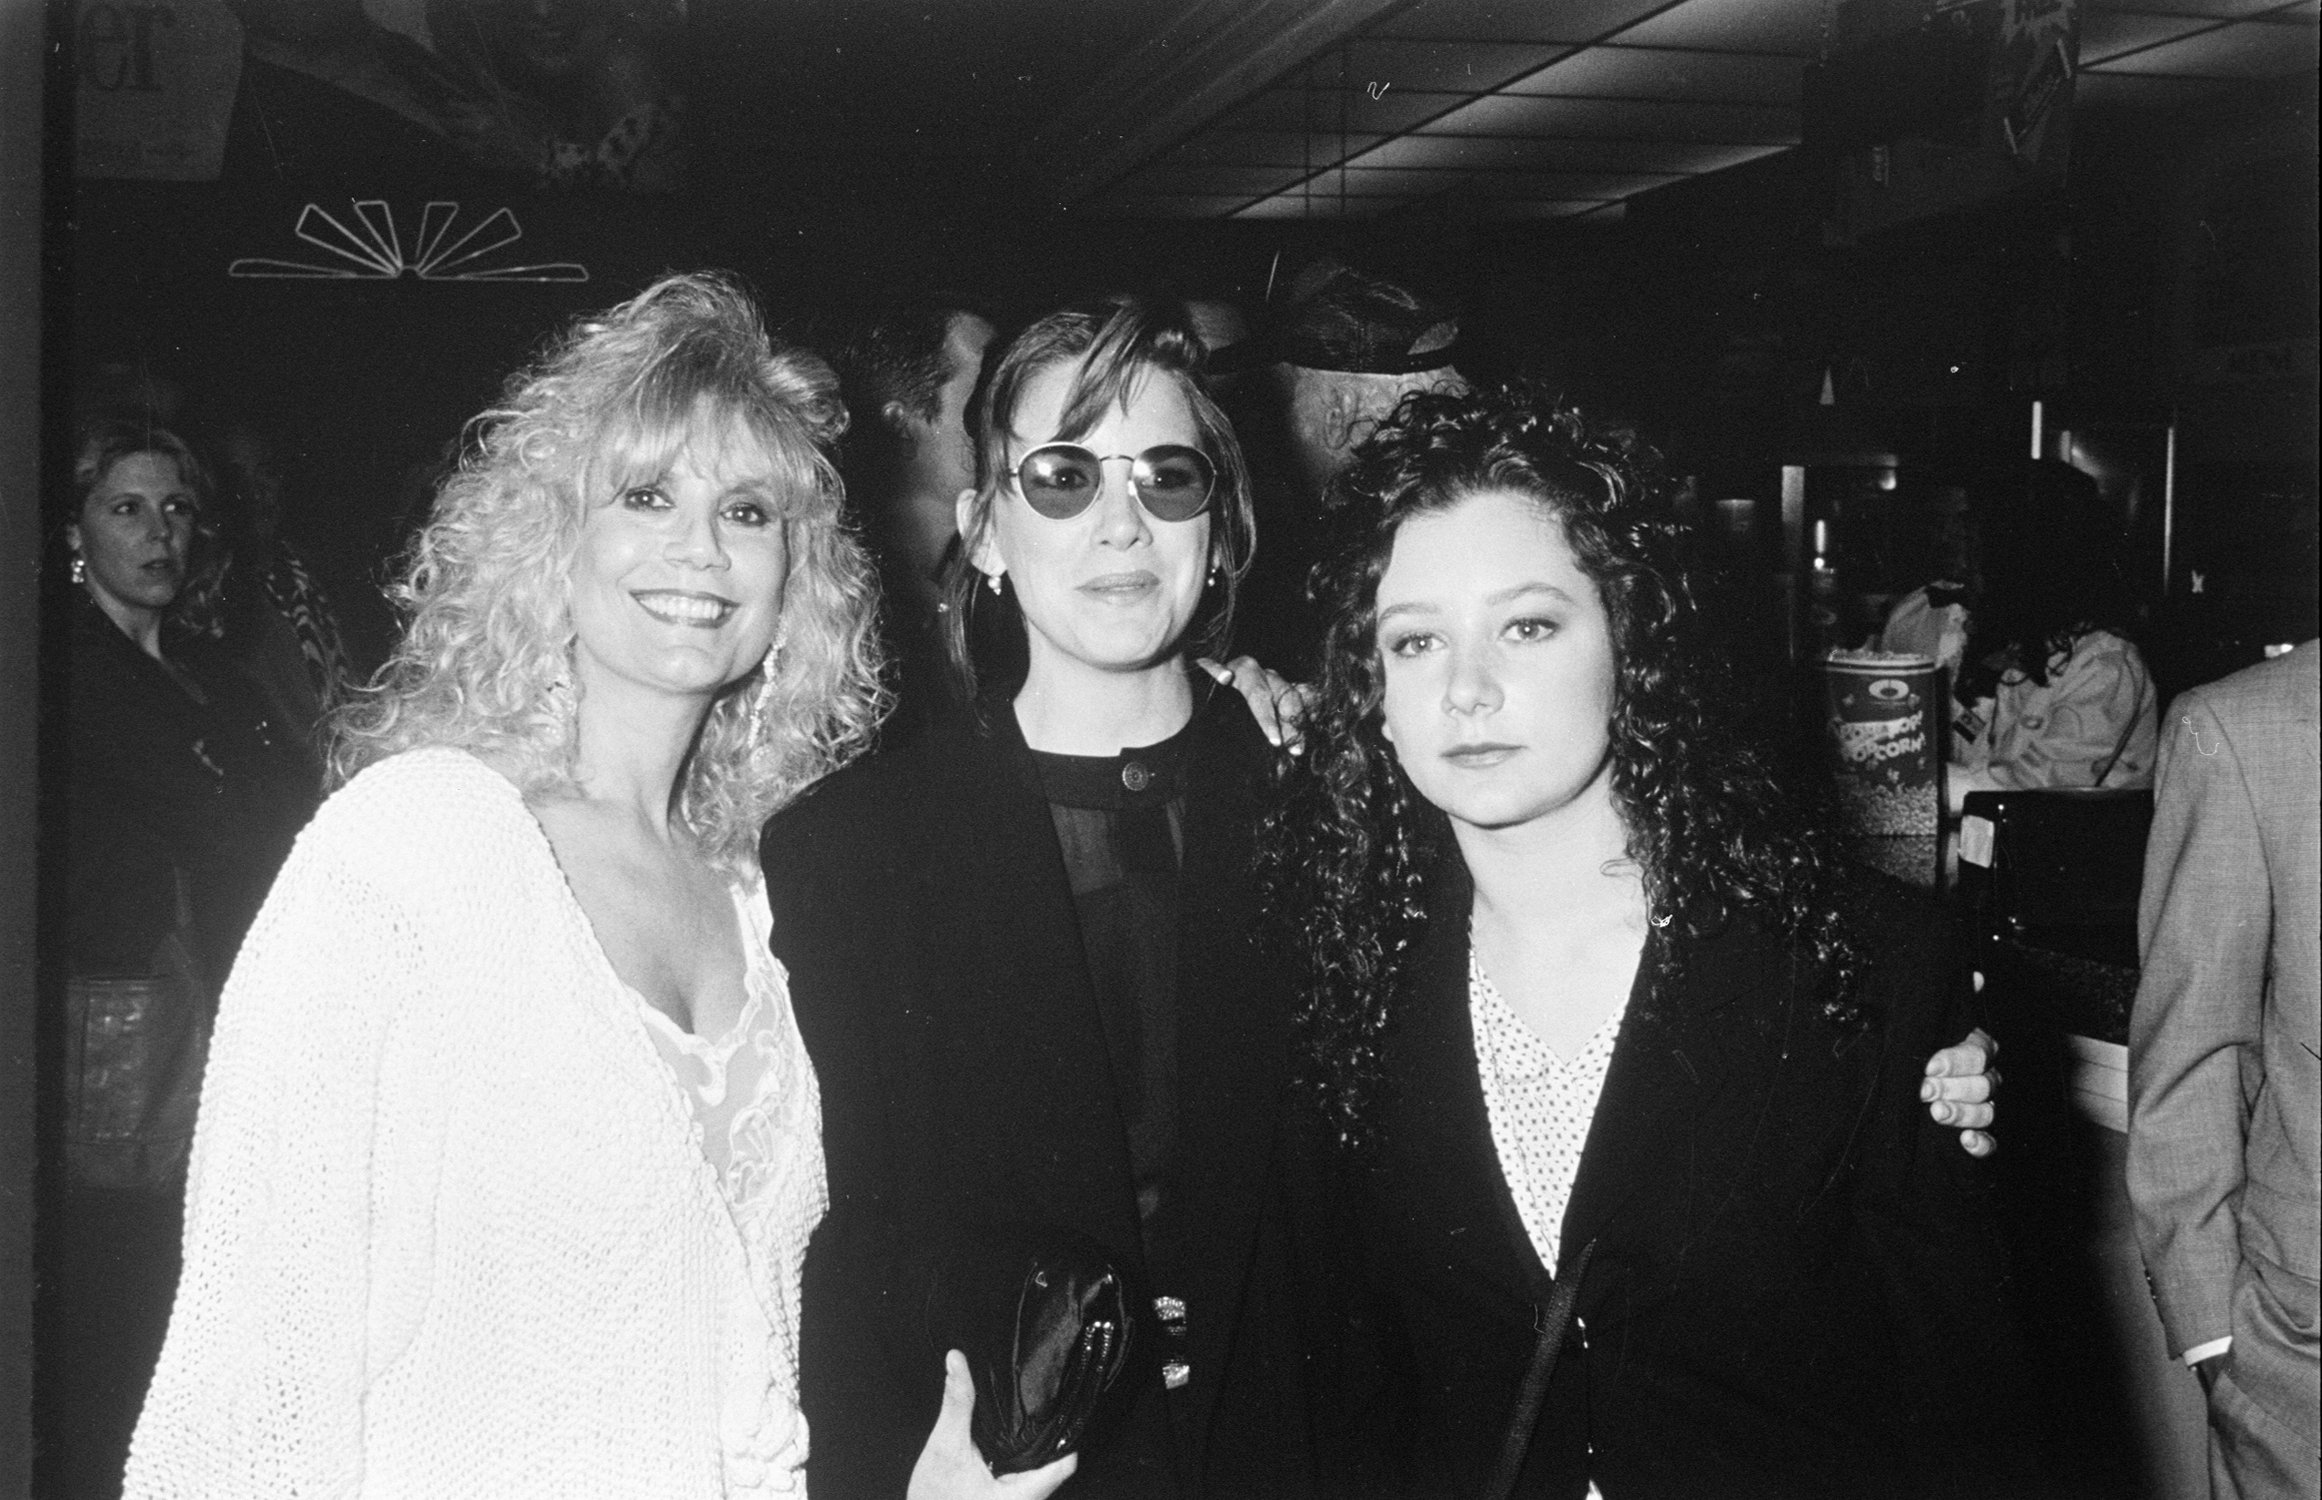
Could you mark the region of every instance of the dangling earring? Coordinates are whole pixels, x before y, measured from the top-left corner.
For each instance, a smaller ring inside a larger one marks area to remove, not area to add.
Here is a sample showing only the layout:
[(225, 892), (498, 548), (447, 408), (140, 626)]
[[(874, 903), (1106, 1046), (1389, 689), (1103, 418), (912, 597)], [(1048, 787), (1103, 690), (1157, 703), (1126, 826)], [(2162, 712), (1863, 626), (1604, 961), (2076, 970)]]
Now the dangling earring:
[(760, 667), (761, 681), (751, 692), (751, 699), (746, 722), (746, 744), (755, 746), (763, 736), (767, 703), (772, 694), (773, 682), (782, 645), (777, 639), (769, 647)]
[(1218, 583), (1221, 569), (1217, 563), (1213, 562), (1208, 574), (1207, 585), (1213, 588)]
[(1002, 591), (1002, 575), (998, 573), (990, 573), (985, 575), (986, 586), (994, 597), (998, 597)]
[(69, 568), (69, 576), (71, 583), (77, 586), (85, 586), (87, 574), (87, 565), (84, 555), (76, 551), (71, 556)]

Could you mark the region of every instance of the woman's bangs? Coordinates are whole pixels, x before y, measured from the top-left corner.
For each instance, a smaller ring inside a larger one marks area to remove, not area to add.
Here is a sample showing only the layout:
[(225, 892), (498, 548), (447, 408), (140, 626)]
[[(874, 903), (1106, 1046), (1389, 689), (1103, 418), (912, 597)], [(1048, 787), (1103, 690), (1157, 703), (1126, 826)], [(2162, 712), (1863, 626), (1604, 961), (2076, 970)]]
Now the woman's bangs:
[(788, 415), (761, 403), (723, 403), (704, 396), (674, 418), (637, 410), (626, 411), (601, 437), (595, 454), (582, 470), (584, 506), (602, 505), (629, 488), (663, 481), (682, 456), (703, 474), (746, 479), (764, 476), (764, 500), (783, 518), (814, 518), (835, 507), (827, 467), (815, 444)]
[(1059, 436), (1076, 442), (1102, 421), (1108, 411), (1118, 408), (1125, 412), (1142, 391), (1154, 367), (1126, 345), (1100, 346), (1082, 356), (1065, 403)]

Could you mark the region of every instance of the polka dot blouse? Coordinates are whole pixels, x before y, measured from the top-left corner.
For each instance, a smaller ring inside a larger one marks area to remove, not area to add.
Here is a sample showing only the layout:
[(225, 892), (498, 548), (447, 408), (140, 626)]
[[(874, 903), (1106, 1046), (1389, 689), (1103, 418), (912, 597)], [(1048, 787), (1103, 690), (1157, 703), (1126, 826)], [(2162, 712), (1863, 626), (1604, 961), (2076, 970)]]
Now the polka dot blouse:
[(1495, 1151), (1529, 1239), (1546, 1267), (1556, 1267), (1562, 1221), (1627, 1004), (1625, 997), (1569, 1063), (1520, 1019), (1492, 983), (1471, 943), (1469, 962), (1470, 1007), (1480, 1077)]

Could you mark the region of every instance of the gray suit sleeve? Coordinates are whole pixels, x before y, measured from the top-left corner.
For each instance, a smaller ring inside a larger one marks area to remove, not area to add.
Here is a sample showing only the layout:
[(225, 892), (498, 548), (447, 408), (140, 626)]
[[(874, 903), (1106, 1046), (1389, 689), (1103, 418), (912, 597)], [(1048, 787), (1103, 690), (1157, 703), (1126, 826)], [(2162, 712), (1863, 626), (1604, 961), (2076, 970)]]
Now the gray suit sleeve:
[(2156, 815), (2148, 846), (2139, 918), (2142, 973), (2130, 1029), (2130, 1118), (2127, 1176), (2138, 1236), (2172, 1355), (2231, 1333), (2230, 1300), (2240, 1255), (2238, 1212), (2244, 1184), (2245, 1070), (2258, 1064), (2273, 907), (2257, 813), (2237, 749), (2206, 695), (2196, 690), (2174, 704), (2160, 757)]

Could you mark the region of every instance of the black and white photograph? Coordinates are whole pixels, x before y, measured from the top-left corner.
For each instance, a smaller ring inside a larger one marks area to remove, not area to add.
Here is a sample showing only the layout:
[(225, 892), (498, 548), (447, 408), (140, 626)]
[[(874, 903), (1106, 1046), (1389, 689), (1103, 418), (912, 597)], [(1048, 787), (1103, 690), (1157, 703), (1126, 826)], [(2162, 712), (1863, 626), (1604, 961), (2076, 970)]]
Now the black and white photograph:
[(2315, 0), (0, 0), (0, 1500), (2322, 1500), (2322, 4)]

